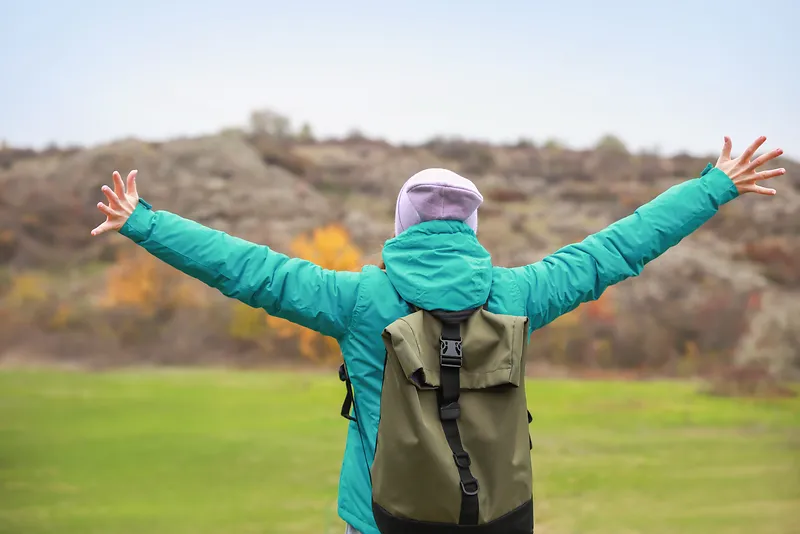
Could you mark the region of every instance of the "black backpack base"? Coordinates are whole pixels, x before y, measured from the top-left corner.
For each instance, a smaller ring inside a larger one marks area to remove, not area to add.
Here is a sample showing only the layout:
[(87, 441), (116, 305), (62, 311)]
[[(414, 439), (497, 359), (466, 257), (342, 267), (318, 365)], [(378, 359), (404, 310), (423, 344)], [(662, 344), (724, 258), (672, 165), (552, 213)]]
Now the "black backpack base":
[(378, 505), (373, 502), (373, 512), (378, 528), (382, 534), (463, 534), (467, 533), (474, 534), (534, 534), (534, 524), (533, 501), (531, 500), (516, 509), (501, 517), (488, 523), (477, 525), (456, 525), (448, 523), (430, 523), (395, 517)]

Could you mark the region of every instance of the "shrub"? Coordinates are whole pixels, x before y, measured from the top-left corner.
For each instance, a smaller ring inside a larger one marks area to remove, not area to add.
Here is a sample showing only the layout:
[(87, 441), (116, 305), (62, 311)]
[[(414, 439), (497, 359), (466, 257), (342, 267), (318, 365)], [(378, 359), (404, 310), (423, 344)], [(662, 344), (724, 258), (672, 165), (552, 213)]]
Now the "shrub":
[(610, 134), (607, 134), (598, 141), (595, 148), (602, 151), (617, 152), (627, 154), (628, 150), (626, 146), (622, 140), (615, 136)]
[(5, 331), (18, 335), (30, 335), (31, 330), (37, 329), (42, 330), (49, 328), (53, 321), (59, 322), (64, 320), (64, 310), (60, 310), (61, 305), (54, 290), (56, 285), (47, 273), (36, 271), (29, 271), (10, 275), (8, 279), (6, 292), (0, 300), (0, 311), (4, 318), (0, 327), (4, 327)]
[(475, 175), (485, 174), (495, 168), (496, 164), (491, 146), (485, 144), (457, 139), (435, 138), (425, 145), (434, 155), (441, 159), (455, 162), (459, 164), (460, 170), (466, 174)]
[[(298, 236), (291, 245), (291, 254), (295, 256), (312, 262), (326, 269), (339, 270), (357, 270), (363, 265), (363, 255), (359, 248), (355, 245), (346, 229), (339, 225), (335, 224), (316, 229), (311, 233)], [(336, 340), (276, 317), (268, 316), (266, 321), (279, 339), (294, 339), (301, 356), (316, 363), (331, 363), (342, 357)]]
[(295, 153), (290, 146), (286, 142), (267, 135), (256, 135), (251, 138), (251, 143), (265, 164), (280, 167), (297, 176), (305, 177), (310, 175), (315, 168), (313, 163), (309, 160)]
[(204, 286), (139, 248), (127, 249), (118, 252), (117, 262), (109, 268), (106, 277), (105, 291), (100, 300), (100, 306), (104, 308), (125, 308), (134, 310), (145, 316), (151, 317), (159, 313), (168, 312), (181, 307), (201, 307), (207, 304), (207, 293), (201, 290)]

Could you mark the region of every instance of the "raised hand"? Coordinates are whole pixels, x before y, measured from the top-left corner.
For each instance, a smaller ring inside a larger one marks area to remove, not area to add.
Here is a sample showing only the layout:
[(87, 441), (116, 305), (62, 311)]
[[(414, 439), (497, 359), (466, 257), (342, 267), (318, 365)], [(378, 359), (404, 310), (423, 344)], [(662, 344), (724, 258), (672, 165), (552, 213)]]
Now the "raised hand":
[(765, 136), (758, 137), (736, 160), (731, 158), (732, 143), (730, 138), (726, 136), (721, 154), (717, 162), (716, 167), (726, 173), (735, 184), (740, 194), (747, 193), (755, 193), (765, 195), (775, 195), (777, 190), (760, 186), (756, 182), (765, 180), (785, 174), (785, 169), (781, 168), (772, 170), (758, 171), (759, 167), (783, 154), (783, 149), (777, 149), (762, 155), (755, 159), (751, 159), (755, 153), (763, 144), (766, 140)]
[(134, 170), (127, 175), (127, 187), (124, 183), (120, 175), (116, 170), (113, 174), (114, 190), (105, 185), (102, 187), (102, 191), (105, 195), (108, 201), (108, 205), (101, 202), (97, 204), (98, 209), (106, 216), (106, 221), (101, 224), (91, 232), (92, 236), (97, 236), (112, 230), (117, 231), (122, 228), (136, 207), (139, 200), (135, 182), (136, 175), (138, 171)]

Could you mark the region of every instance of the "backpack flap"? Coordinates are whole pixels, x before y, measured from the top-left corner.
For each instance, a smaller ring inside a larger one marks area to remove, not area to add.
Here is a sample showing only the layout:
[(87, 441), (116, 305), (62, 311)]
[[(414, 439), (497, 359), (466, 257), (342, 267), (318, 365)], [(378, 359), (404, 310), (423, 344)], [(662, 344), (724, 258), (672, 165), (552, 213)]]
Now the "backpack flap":
[[(473, 390), (504, 386), (519, 387), (523, 383), (524, 363), (522, 357), (527, 341), (527, 318), (495, 314), (480, 308), (461, 326), (462, 345), (466, 354), (460, 372), (460, 388), (466, 390)], [(407, 379), (420, 390), (437, 388), (441, 385), (440, 374), (440, 338), (442, 329), (441, 322), (428, 312), (418, 311), (394, 322), (385, 329), (383, 337), (387, 350), (396, 356)]]

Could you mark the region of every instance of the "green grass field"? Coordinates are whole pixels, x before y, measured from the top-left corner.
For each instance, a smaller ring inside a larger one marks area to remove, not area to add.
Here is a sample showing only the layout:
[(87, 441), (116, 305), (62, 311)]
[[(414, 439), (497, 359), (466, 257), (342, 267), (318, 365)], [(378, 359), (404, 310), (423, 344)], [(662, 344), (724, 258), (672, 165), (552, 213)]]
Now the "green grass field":
[[(0, 372), (0, 531), (4, 534), (176, 534), (343, 533), (343, 528), (335, 513), (336, 487), (346, 424), (338, 415), (343, 388), (333, 374), (203, 371), (144, 371), (103, 374), (16, 370)], [(644, 533), (717, 534), (800, 533), (800, 400), (754, 401), (705, 397), (691, 384), (657, 383), (530, 381), (528, 386), (533, 422), (534, 487), (537, 504), (537, 534)]]

